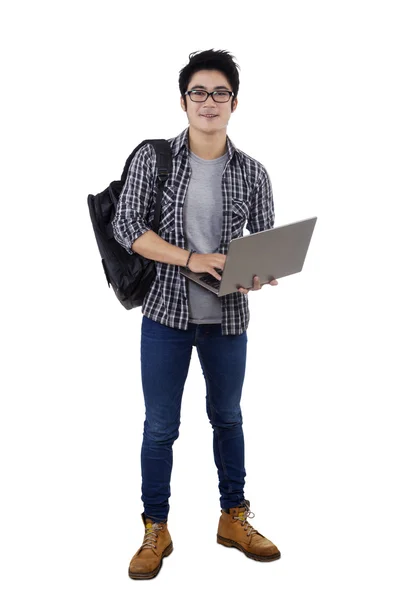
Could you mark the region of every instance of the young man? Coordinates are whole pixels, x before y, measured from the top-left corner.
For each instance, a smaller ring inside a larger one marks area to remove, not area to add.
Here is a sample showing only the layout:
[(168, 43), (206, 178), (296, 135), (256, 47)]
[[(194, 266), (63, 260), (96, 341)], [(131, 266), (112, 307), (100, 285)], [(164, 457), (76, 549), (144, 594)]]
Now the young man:
[[(157, 275), (144, 301), (141, 340), (141, 368), (146, 414), (141, 455), (144, 541), (130, 562), (129, 574), (132, 579), (150, 579), (159, 573), (163, 558), (172, 552), (173, 546), (167, 524), (173, 456), (172, 446), (179, 434), (181, 402), (193, 347), (197, 350), (206, 383), (206, 409), (213, 431), (213, 447), (219, 482), (221, 512), (217, 535), (218, 543), (241, 550), (249, 557), (263, 562), (281, 557), (278, 548), (249, 524), (250, 504), (244, 497), (244, 442), (240, 402), (246, 362), (247, 329), (249, 321), (247, 289), (239, 288), (237, 292), (220, 298), (180, 274), (180, 266), (188, 266), (194, 273), (207, 272), (221, 280), (217, 269), (223, 270), (230, 240), (243, 235), (244, 224), (251, 234), (274, 226), (274, 210), (271, 186), (267, 172), (263, 165), (236, 148), (227, 135), (227, 127), (231, 114), (237, 109), (239, 81), (237, 65), (226, 51), (208, 51), (190, 54), (189, 62), (180, 72), (179, 82), (181, 107), (187, 114), (189, 127), (178, 136), (169, 140), (172, 152), (172, 173), (165, 185), (162, 201), (162, 210), (158, 235), (151, 231), (154, 214), (155, 188), (155, 153), (150, 145), (144, 145), (132, 160), (127, 181), (121, 194), (113, 224), (115, 238), (130, 253), (136, 252), (156, 262)], [(260, 290), (260, 280), (255, 276), (253, 290)]]

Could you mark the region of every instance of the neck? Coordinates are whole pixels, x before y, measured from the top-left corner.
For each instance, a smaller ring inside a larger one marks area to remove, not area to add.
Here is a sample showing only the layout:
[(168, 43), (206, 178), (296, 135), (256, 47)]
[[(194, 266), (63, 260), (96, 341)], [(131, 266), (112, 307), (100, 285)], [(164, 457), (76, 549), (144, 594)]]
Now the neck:
[(227, 150), (227, 141), (226, 128), (219, 131), (213, 132), (210, 134), (194, 129), (189, 125), (189, 133), (188, 137), (190, 150), (199, 157), (205, 160), (212, 160), (223, 156)]

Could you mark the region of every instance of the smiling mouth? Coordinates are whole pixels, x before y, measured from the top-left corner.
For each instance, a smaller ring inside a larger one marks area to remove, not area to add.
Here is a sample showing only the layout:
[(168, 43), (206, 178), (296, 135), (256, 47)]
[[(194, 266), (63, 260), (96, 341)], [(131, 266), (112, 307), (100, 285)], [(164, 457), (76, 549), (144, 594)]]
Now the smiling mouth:
[(199, 115), (201, 116), (208, 119), (216, 118), (219, 115)]

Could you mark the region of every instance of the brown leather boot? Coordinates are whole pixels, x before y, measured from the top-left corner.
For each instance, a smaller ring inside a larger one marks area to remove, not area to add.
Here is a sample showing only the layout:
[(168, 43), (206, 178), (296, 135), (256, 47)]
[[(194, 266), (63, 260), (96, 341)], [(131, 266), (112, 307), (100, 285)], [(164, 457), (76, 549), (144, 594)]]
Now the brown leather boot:
[(129, 567), (129, 577), (133, 579), (149, 579), (155, 577), (158, 573), (162, 565), (163, 558), (171, 554), (173, 550), (173, 546), (166, 522), (159, 523), (153, 522), (150, 518), (146, 517), (144, 511), (141, 516), (145, 527), (145, 533), (142, 545), (131, 559)]
[(245, 553), (246, 556), (258, 561), (272, 561), (280, 558), (281, 554), (277, 547), (269, 540), (262, 535), (248, 523), (247, 518), (252, 518), (256, 515), (250, 511), (250, 502), (245, 499), (243, 505), (228, 509), (222, 509), (218, 527), (217, 538), (218, 543), (228, 547), (234, 547)]

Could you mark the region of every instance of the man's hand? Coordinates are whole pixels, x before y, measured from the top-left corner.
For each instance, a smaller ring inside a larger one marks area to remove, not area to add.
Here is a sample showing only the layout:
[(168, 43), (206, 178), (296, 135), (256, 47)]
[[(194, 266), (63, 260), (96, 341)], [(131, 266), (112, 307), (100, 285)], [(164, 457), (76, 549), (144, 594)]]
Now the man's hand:
[(215, 277), (216, 279), (221, 280), (222, 278), (215, 269), (219, 269), (222, 271), (224, 268), (226, 260), (226, 255), (216, 253), (206, 254), (194, 253), (190, 258), (189, 264), (189, 268), (192, 272), (197, 273), (201, 273), (205, 272), (209, 273)]
[(268, 282), (261, 285), (260, 280), (258, 276), (254, 276), (253, 283), (253, 287), (249, 289), (241, 287), (238, 287), (238, 291), (247, 295), (249, 291), (256, 291), (261, 289), (263, 285), (267, 285), (267, 284), (275, 286), (278, 285), (278, 281), (274, 279)]

